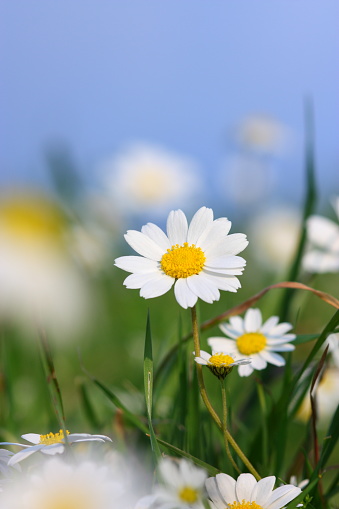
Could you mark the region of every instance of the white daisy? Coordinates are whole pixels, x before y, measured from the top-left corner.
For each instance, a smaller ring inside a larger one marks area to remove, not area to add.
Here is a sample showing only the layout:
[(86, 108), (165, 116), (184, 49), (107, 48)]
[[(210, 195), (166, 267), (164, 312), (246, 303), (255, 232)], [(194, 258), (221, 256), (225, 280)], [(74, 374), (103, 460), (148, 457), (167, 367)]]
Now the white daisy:
[(292, 329), (292, 325), (286, 322), (278, 324), (279, 317), (275, 316), (270, 317), (266, 322), (262, 323), (262, 316), (259, 309), (247, 309), (243, 320), (240, 316), (231, 317), (229, 323), (220, 324), (220, 328), (227, 338), (221, 337), (212, 337), (208, 339), (208, 343), (211, 347), (213, 351), (229, 352), (231, 356), (235, 355), (244, 358), (251, 358), (251, 364), (239, 366), (239, 376), (248, 376), (255, 370), (260, 370), (265, 369), (268, 362), (277, 366), (283, 366), (285, 362), (284, 358), (275, 352), (285, 352), (294, 350), (295, 346), (288, 343), (296, 338), (295, 334), (285, 334)]
[[(303, 258), (303, 265), (304, 269), (310, 272), (317, 273), (335, 272), (339, 271), (339, 224), (325, 217), (314, 215), (307, 220), (307, 236), (310, 244), (310, 248)], [(334, 199), (333, 204), (338, 220), (339, 220), (339, 195)]]
[(214, 477), (206, 479), (206, 488), (213, 507), (217, 509), (280, 509), (294, 499), (301, 493), (301, 489), (290, 484), (278, 487), (277, 489), (273, 490), (276, 478), (273, 476), (266, 477), (257, 482), (254, 476), (248, 473), (242, 474), (235, 480), (227, 474), (221, 473)]
[(38, 469), (20, 478), (5, 490), (1, 502), (2, 509), (80, 509), (110, 509), (114, 507), (128, 507), (123, 496), (124, 491), (123, 480), (112, 477), (110, 469), (105, 466), (89, 461), (78, 464), (67, 464), (59, 458), (53, 458), (40, 465)]
[[(50, 433), (45, 435), (41, 435), (34, 433), (30, 433), (22, 435), (22, 438), (34, 445), (29, 445), (25, 444), (8, 442), (2, 442), (1, 445), (16, 445), (25, 448), (12, 456), (8, 461), (8, 465), (14, 465), (36, 452), (40, 451), (45, 454), (51, 455), (63, 453), (65, 440), (63, 431), (61, 430), (57, 433)], [(112, 441), (109, 437), (102, 435), (93, 435), (84, 433), (70, 434), (67, 431), (67, 439), (70, 444), (77, 442), (97, 441), (101, 442)]]
[(197, 165), (191, 158), (181, 156), (162, 147), (140, 142), (132, 144), (115, 156), (109, 159), (101, 165), (100, 172), (104, 174), (105, 187), (114, 199), (115, 206), (122, 212), (139, 213), (152, 210), (154, 214), (160, 214), (164, 211), (177, 206), (184, 201), (189, 203), (202, 188), (202, 184)]
[(186, 509), (190, 508), (203, 509), (203, 499), (205, 492), (205, 482), (207, 475), (205, 471), (195, 466), (185, 459), (176, 460), (167, 458), (163, 458), (159, 464), (159, 472), (163, 483), (155, 486), (153, 495), (141, 498), (137, 505), (137, 509), (145, 509), (151, 506), (163, 509)]
[(214, 375), (220, 379), (224, 379), (230, 372), (234, 366), (241, 365), (246, 365), (252, 362), (250, 359), (242, 359), (237, 361), (231, 356), (223, 352), (212, 351), (212, 355), (204, 351), (200, 351), (200, 356), (195, 357), (195, 362), (202, 365), (206, 365)]
[(141, 256), (126, 256), (115, 259), (115, 265), (132, 274), (125, 279), (124, 283), (127, 288), (140, 289), (140, 295), (145, 298), (153, 298), (165, 294), (174, 284), (174, 291), (176, 299), (183, 308), (193, 307), (199, 298), (209, 303), (220, 299), (220, 290), (236, 292), (241, 285), (236, 276), (242, 274), (246, 263), (244, 259), (236, 255), (246, 247), (248, 243), (245, 234), (236, 234), (228, 235), (232, 223), (226, 218), (213, 219), (213, 210), (202, 206), (196, 213), (189, 226), (185, 214), (180, 210), (170, 212), (167, 222), (167, 235), (155, 224), (149, 223), (141, 228), (141, 232), (130, 230), (125, 236), (127, 243)]

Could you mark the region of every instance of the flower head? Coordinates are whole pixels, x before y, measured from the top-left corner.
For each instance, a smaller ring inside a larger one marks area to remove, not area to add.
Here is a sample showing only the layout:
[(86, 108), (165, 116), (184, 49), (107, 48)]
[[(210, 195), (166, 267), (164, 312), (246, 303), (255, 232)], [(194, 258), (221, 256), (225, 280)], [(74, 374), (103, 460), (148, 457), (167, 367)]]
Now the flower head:
[(126, 256), (115, 259), (115, 265), (132, 274), (125, 279), (124, 283), (127, 288), (140, 289), (140, 295), (145, 298), (157, 297), (167, 292), (174, 284), (174, 291), (176, 299), (183, 308), (193, 307), (199, 298), (209, 303), (220, 299), (220, 290), (235, 292), (240, 287), (240, 283), (236, 275), (241, 275), (246, 263), (244, 259), (236, 255), (246, 247), (248, 243), (245, 234), (236, 234), (228, 235), (232, 223), (225, 218), (213, 220), (213, 210), (203, 206), (197, 211), (189, 226), (185, 215), (181, 210), (173, 211), (169, 214), (167, 222), (167, 235), (158, 227), (154, 224), (150, 223), (142, 227), (141, 232), (135, 231), (128, 231), (125, 238), (131, 247), (142, 256)]
[(275, 316), (270, 317), (266, 322), (262, 323), (262, 316), (259, 309), (248, 309), (243, 320), (240, 316), (231, 317), (229, 323), (221, 324), (220, 329), (229, 337), (212, 337), (208, 339), (208, 343), (212, 348), (213, 351), (229, 352), (230, 356), (235, 355), (246, 359), (251, 359), (251, 364), (239, 366), (239, 376), (249, 376), (254, 369), (259, 370), (265, 369), (268, 362), (277, 366), (283, 366), (285, 362), (284, 358), (275, 352), (281, 352), (292, 351), (295, 347), (287, 342), (295, 340), (295, 334), (285, 334), (292, 328), (291, 324), (285, 322), (278, 324), (279, 318)]
[[(310, 245), (309, 249), (303, 259), (303, 265), (304, 269), (310, 272), (316, 273), (337, 272), (339, 269), (339, 223), (321, 216), (313, 215), (307, 221), (307, 235)], [(333, 205), (339, 221), (339, 195), (334, 200)]]
[(206, 479), (206, 487), (208, 495), (216, 509), (280, 509), (287, 504), (301, 493), (301, 489), (292, 485), (285, 485), (273, 490), (276, 478), (272, 476), (264, 478), (257, 482), (252, 474), (241, 474), (236, 481), (227, 474), (221, 473), (214, 477)]
[(110, 468), (97, 464), (92, 461), (85, 461), (79, 464), (70, 465), (58, 458), (53, 458), (39, 465), (39, 469), (20, 478), (5, 490), (1, 502), (1, 508), (6, 509), (58, 509), (108, 509), (121, 506), (124, 489), (122, 481), (111, 476)]
[[(36, 452), (40, 451), (45, 454), (50, 455), (59, 454), (64, 452), (65, 446), (64, 448), (65, 439), (63, 430), (61, 430), (57, 433), (50, 433), (45, 435), (41, 435), (33, 433), (23, 434), (22, 438), (34, 445), (20, 444), (22, 443), (1, 442), (5, 445), (15, 445), (20, 446), (24, 449), (14, 455), (8, 460), (8, 465), (14, 465)], [(67, 440), (69, 444), (77, 442), (100, 441), (98, 442), (112, 441), (109, 437), (102, 435), (93, 435), (84, 433), (70, 434), (67, 430)]]
[(223, 379), (230, 373), (234, 366), (241, 365), (247, 365), (252, 361), (249, 359), (242, 359), (237, 361), (231, 356), (223, 352), (217, 352), (213, 351), (211, 355), (204, 351), (200, 351), (200, 356), (195, 357), (195, 362), (202, 365), (206, 365), (214, 375), (220, 379)]
[(165, 509), (186, 509), (190, 508), (203, 509), (203, 504), (202, 500), (205, 493), (205, 488), (204, 484), (207, 476), (205, 471), (195, 466), (185, 459), (175, 460), (168, 458), (163, 458), (159, 464), (159, 471), (162, 483), (155, 486), (153, 495), (144, 497), (137, 503), (137, 508), (140, 509), (152, 506)]
[(132, 144), (116, 156), (103, 163), (102, 168), (108, 191), (113, 195), (115, 203), (120, 211), (139, 213), (152, 210), (156, 215), (169, 208), (177, 206), (183, 201), (190, 201), (202, 187), (199, 177), (199, 173), (196, 163), (189, 158), (171, 152), (161, 147), (139, 142)]

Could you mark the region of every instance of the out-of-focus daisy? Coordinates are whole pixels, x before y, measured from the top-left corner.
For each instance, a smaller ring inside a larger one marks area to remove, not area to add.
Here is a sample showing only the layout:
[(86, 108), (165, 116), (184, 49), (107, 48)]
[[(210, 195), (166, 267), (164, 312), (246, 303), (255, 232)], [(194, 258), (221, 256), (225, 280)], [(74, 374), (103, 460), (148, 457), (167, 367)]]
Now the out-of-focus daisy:
[[(310, 246), (308, 251), (303, 258), (303, 268), (309, 272), (318, 273), (335, 272), (339, 271), (339, 224), (325, 217), (314, 215), (309, 218), (306, 225), (307, 229), (307, 235)], [(333, 206), (339, 221), (339, 195), (333, 201)]]
[(240, 376), (248, 376), (255, 370), (260, 370), (265, 369), (268, 363), (278, 366), (283, 366), (285, 362), (284, 358), (276, 352), (286, 352), (294, 350), (295, 346), (290, 344), (289, 341), (293, 341), (296, 336), (287, 332), (292, 329), (292, 324), (285, 322), (279, 324), (279, 317), (275, 316), (270, 317), (266, 322), (262, 323), (262, 316), (259, 309), (247, 309), (243, 320), (240, 316), (231, 317), (229, 323), (220, 324), (220, 329), (228, 337), (212, 337), (207, 340), (213, 351), (229, 352), (230, 356), (234, 356), (251, 359), (251, 364), (245, 365), (240, 365), (238, 371)]
[(52, 331), (60, 338), (67, 337), (84, 323), (83, 316), (88, 316), (88, 295), (84, 281), (68, 253), (65, 237), (67, 222), (61, 210), (55, 202), (41, 193), (24, 191), (8, 193), (0, 197), (0, 317), (18, 322), (25, 325), (35, 323)]
[(105, 466), (89, 461), (70, 465), (58, 458), (53, 458), (41, 464), (39, 469), (27, 474), (15, 482), (3, 492), (1, 500), (1, 509), (110, 509), (114, 507), (129, 507), (122, 498), (124, 490), (122, 480), (112, 478), (110, 470)]
[[(64, 444), (65, 442), (64, 432), (61, 430), (57, 433), (50, 433), (45, 435), (41, 435), (34, 433), (30, 433), (22, 435), (22, 438), (34, 445), (29, 445), (25, 444), (8, 442), (2, 442), (1, 445), (15, 445), (20, 446), (24, 449), (13, 455), (8, 462), (8, 465), (13, 465), (21, 461), (34, 453), (39, 451), (45, 454), (51, 455), (63, 453), (65, 448)], [(103, 442), (112, 440), (108, 437), (103, 435), (94, 435), (83, 433), (71, 434), (67, 431), (67, 440), (69, 444), (80, 442), (96, 441)]]
[[(322, 427), (326, 426), (336, 410), (339, 404), (339, 394), (338, 390), (339, 384), (339, 369), (336, 367), (329, 367), (324, 372), (320, 380), (316, 384), (315, 390), (316, 398), (316, 408), (319, 425)], [(301, 405), (296, 415), (297, 419), (303, 422), (308, 422), (311, 415), (311, 406), (309, 392), (303, 400)]]
[(339, 333), (333, 333), (328, 336), (325, 344), (325, 348), (327, 344), (329, 347), (328, 352), (332, 360), (334, 365), (338, 368), (339, 368)]
[(212, 502), (212, 506), (217, 509), (280, 509), (290, 502), (301, 493), (301, 489), (290, 484), (279, 487), (273, 490), (276, 478), (273, 476), (266, 477), (257, 482), (253, 475), (248, 473), (240, 475), (237, 480), (226, 474), (221, 473), (214, 477), (206, 479), (206, 487), (208, 495)]
[(205, 365), (209, 368), (212, 373), (220, 379), (224, 379), (230, 372), (234, 366), (242, 365), (246, 365), (251, 363), (251, 359), (241, 359), (236, 361), (233, 357), (223, 352), (212, 351), (212, 355), (204, 351), (200, 351), (200, 356), (196, 356), (194, 360), (199, 364)]
[(188, 204), (202, 187), (197, 165), (191, 159), (183, 157), (159, 147), (148, 144), (139, 143), (130, 146), (124, 151), (102, 164), (100, 171), (104, 174), (106, 188), (113, 196), (116, 207), (121, 211), (140, 214), (145, 211), (162, 212), (177, 206), (184, 201)]
[(289, 134), (287, 127), (277, 120), (269, 115), (259, 114), (256, 115), (252, 114), (242, 120), (236, 131), (236, 137), (238, 142), (244, 149), (272, 155), (279, 153), (286, 147)]
[(137, 509), (145, 509), (152, 506), (165, 509), (186, 509), (190, 508), (199, 509), (203, 509), (203, 498), (205, 494), (205, 481), (207, 477), (206, 472), (184, 459), (176, 460), (165, 458), (159, 464), (159, 471), (162, 483), (155, 486), (152, 495), (140, 499), (137, 505)]
[(254, 255), (260, 264), (274, 271), (286, 269), (291, 262), (295, 254), (300, 234), (301, 223), (300, 218), (300, 214), (293, 207), (287, 206), (283, 207), (281, 206), (276, 208), (268, 209), (263, 213), (253, 217), (249, 224), (249, 237), (257, 241), (251, 243)]
[(176, 299), (183, 308), (193, 307), (199, 298), (209, 303), (220, 299), (220, 290), (235, 292), (241, 285), (236, 275), (241, 275), (247, 261), (236, 255), (244, 249), (248, 243), (245, 234), (236, 234), (228, 235), (232, 223), (226, 218), (213, 219), (213, 210), (202, 206), (195, 214), (189, 226), (185, 214), (180, 210), (170, 212), (167, 222), (167, 235), (155, 224), (149, 223), (141, 228), (141, 232), (130, 230), (125, 236), (127, 243), (141, 256), (126, 256), (115, 259), (115, 265), (132, 274), (125, 279), (124, 283), (127, 288), (140, 289), (140, 295), (145, 298), (157, 297), (167, 292), (174, 284), (174, 291)]

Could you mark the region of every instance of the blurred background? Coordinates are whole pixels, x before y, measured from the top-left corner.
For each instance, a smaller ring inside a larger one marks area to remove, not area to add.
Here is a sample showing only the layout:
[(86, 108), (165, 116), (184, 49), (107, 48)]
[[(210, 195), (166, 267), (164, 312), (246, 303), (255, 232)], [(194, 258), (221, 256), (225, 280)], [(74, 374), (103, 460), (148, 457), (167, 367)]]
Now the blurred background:
[[(170, 209), (181, 207), (189, 218), (202, 204), (213, 208), (217, 216), (227, 216), (233, 223), (232, 232), (245, 231), (251, 243), (244, 254), (249, 264), (241, 280), (243, 289), (235, 295), (224, 294), (214, 307), (201, 303), (201, 319), (213, 317), (268, 285), (286, 277), (300, 236), (302, 207), (305, 193), (305, 103), (312, 107), (315, 129), (314, 145), (318, 199), (314, 210), (336, 220), (330, 201), (339, 190), (338, 167), (338, 82), (339, 2), (275, 0), (225, 2), (193, 0), (102, 1), (78, 0), (13, 0), (0, 3), (1, 140), (0, 153), (0, 311), (2, 330), (2, 369), (6, 390), (2, 395), (2, 424), (11, 420), (14, 431), (26, 433), (33, 414), (37, 428), (45, 426), (53, 414), (40, 412), (42, 401), (49, 401), (38, 366), (32, 378), (32, 368), (38, 362), (30, 341), (41, 327), (59, 341), (54, 343), (56, 366), (64, 390), (68, 415), (78, 424), (79, 392), (83, 395), (85, 380), (78, 354), (79, 347), (85, 366), (128, 397), (142, 398), (136, 389), (142, 382), (142, 357), (147, 308), (151, 310), (156, 358), (160, 358), (177, 337), (179, 315), (183, 320), (183, 332), (189, 331), (189, 318), (176, 304), (172, 293), (150, 302), (140, 299), (137, 291), (126, 290), (122, 284), (125, 275), (113, 266), (115, 256), (132, 253), (123, 240), (123, 233), (150, 221), (163, 226)], [(320, 331), (333, 311), (309, 297), (301, 296), (289, 319), (296, 319), (298, 332)], [(317, 287), (334, 294), (338, 280), (329, 273), (314, 279)], [(262, 300), (264, 318), (277, 311), (280, 295)], [(112, 407), (104, 405), (97, 412), (110, 416)], [(302, 281), (310, 282), (316, 276), (301, 274)], [(308, 319), (304, 318), (302, 306), (307, 306)]]

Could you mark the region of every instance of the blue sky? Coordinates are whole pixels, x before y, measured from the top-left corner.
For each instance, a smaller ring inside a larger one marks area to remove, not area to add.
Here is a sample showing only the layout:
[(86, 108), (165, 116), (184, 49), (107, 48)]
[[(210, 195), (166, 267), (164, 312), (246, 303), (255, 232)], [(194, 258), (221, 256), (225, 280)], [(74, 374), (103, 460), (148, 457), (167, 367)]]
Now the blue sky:
[(98, 161), (135, 139), (153, 142), (198, 160), (206, 174), (216, 171), (222, 158), (228, 154), (227, 132), (245, 115), (258, 112), (271, 115), (287, 125), (296, 136), (293, 148), (280, 163), (280, 192), (300, 199), (302, 186), (303, 136), (303, 100), (312, 96), (315, 110), (319, 189), (324, 193), (339, 187), (338, 170), (339, 94), (338, 79), (339, 5), (337, 0), (318, 1), (312, 0), (217, 0), (99, 0), (13, 0), (2, 2), (0, 8), (0, 69), (2, 80), (0, 128), (1, 132), (0, 165), (3, 182), (47, 182), (43, 151), (54, 139), (68, 142), (88, 181), (94, 178), (94, 169)]

